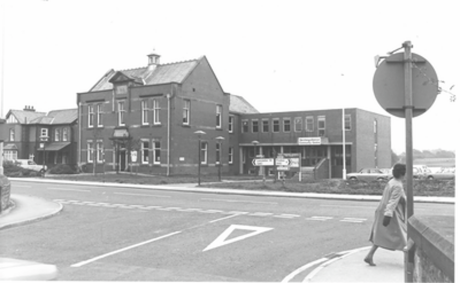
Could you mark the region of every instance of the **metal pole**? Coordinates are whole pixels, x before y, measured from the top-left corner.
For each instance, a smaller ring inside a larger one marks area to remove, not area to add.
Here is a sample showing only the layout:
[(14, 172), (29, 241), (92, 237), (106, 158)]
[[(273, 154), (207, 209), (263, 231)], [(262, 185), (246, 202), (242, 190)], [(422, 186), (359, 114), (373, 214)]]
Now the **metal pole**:
[(345, 136), (345, 108), (342, 108), (342, 141), (343, 145), (342, 149), (343, 153), (343, 180), (346, 180), (346, 153)]
[(201, 167), (201, 140), (199, 136), (198, 139), (198, 186), (200, 186), (200, 175), (201, 171), (200, 173)]
[[(404, 52), (404, 64), (405, 86), (405, 102), (406, 136), (406, 182), (407, 204), (406, 222), (414, 214), (413, 201), (413, 154), (412, 125), (413, 111), (412, 66), (412, 59), (411, 48), (413, 47), (410, 41), (403, 42)], [(414, 250), (412, 249), (405, 255), (405, 282), (413, 282)]]
[(219, 171), (219, 181), (221, 181), (221, 176), (222, 160), (222, 144), (223, 143), (219, 142), (219, 168), (218, 167)]

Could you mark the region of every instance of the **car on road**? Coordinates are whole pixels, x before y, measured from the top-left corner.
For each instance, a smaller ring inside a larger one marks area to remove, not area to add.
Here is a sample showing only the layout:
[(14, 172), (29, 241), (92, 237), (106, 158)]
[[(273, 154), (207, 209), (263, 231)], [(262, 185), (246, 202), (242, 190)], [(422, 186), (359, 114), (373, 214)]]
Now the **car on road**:
[(431, 173), (426, 174), (426, 179), (429, 180), (450, 180), (455, 179), (455, 168), (443, 168), (438, 172), (434, 173), (430, 172)]
[(38, 172), (43, 173), (47, 170), (47, 166), (45, 165), (39, 165), (32, 160), (30, 159), (17, 159), (16, 161), (15, 159), (15, 164), (23, 168)]
[(378, 168), (364, 168), (359, 171), (360, 172), (346, 174), (347, 180), (354, 181), (364, 181), (368, 182), (375, 181), (386, 181), (390, 178), (391, 174), (389, 174)]

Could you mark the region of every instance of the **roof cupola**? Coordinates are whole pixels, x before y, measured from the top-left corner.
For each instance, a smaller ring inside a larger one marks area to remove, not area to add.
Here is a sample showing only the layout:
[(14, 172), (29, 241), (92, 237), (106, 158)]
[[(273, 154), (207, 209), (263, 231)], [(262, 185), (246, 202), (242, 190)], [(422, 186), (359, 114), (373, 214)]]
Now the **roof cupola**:
[(155, 53), (155, 49), (153, 49), (152, 53), (148, 54), (148, 66), (149, 70), (153, 70), (154, 69), (156, 65), (160, 64), (160, 55), (159, 55)]

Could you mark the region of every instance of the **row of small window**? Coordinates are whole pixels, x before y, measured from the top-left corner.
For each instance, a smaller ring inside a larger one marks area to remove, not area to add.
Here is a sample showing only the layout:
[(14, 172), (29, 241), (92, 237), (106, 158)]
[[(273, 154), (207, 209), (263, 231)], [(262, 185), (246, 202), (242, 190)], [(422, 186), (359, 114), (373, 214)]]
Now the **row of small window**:
[[(307, 132), (315, 132), (314, 116), (306, 116), (305, 119), (305, 126), (303, 126), (303, 118), (299, 117), (294, 118), (294, 123), (293, 128), (294, 132), (301, 132), (304, 130)], [(251, 120), (251, 127), (252, 133), (257, 133), (259, 132), (266, 133), (270, 132), (270, 122), (268, 118), (264, 120), (262, 117), (262, 125), (258, 119)], [(326, 116), (317, 116), (317, 128), (319, 136), (324, 136), (326, 131)], [(281, 129), (281, 125), (280, 118), (271, 118), (271, 131), (274, 133), (278, 133)], [(291, 117), (282, 118), (282, 126), (283, 132), (291, 132)], [(248, 120), (242, 120), (242, 133), (248, 133), (250, 129), (250, 124)], [(345, 115), (345, 130), (350, 132), (351, 128), (351, 115)]]
[[(69, 139), (69, 128), (64, 127), (66, 128), (55, 128), (54, 131), (54, 141), (58, 142), (61, 141), (68, 141)], [(9, 133), (9, 141), (13, 142), (14, 141), (16, 140), (15, 130), (10, 128)], [(48, 137), (48, 128), (41, 128), (40, 133), (40, 137)]]
[[(140, 101), (141, 105), (141, 125), (149, 125), (152, 117), (153, 117), (153, 125), (161, 125), (160, 114), (161, 107), (160, 106), (159, 99), (145, 99)], [(93, 104), (88, 105), (88, 128), (99, 127), (103, 127), (103, 103)], [(126, 113), (125, 100), (117, 100), (117, 122), (118, 126), (125, 126), (126, 122)], [(191, 117), (191, 101), (186, 99), (183, 100), (182, 117), (182, 125), (190, 125)], [(223, 109), (222, 105), (216, 105), (216, 129), (222, 129), (222, 121)]]
[[(152, 141), (152, 143), (147, 140), (141, 141), (140, 156), (140, 164), (151, 164), (150, 159), (152, 152), (152, 164), (161, 164), (161, 141)], [(87, 143), (87, 162), (90, 163), (94, 162), (94, 160), (99, 163), (104, 162), (104, 149), (102, 140), (98, 140), (94, 142), (90, 139)], [(200, 151), (201, 164), (208, 164), (208, 142), (201, 142)], [(216, 163), (220, 163), (221, 155), (221, 144), (216, 142)], [(233, 163), (233, 156), (234, 152), (232, 147), (230, 147), (228, 153), (228, 163), (231, 164)]]

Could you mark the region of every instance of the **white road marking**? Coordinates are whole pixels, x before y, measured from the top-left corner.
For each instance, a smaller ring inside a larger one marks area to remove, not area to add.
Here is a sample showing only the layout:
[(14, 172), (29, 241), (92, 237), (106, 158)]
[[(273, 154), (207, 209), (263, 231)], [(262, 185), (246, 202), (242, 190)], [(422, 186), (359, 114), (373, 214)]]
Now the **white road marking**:
[(91, 190), (77, 189), (60, 188), (55, 187), (50, 187), (46, 189), (50, 190), (54, 190), (69, 191), (87, 192), (91, 192)]
[(313, 216), (309, 218), (306, 218), (306, 220), (320, 221), (324, 221), (333, 219), (333, 217), (317, 216)]
[(175, 235), (180, 233), (183, 231), (178, 231), (156, 238), (152, 239), (133, 245), (124, 248), (111, 252), (101, 255), (97, 257), (71, 265), (71, 267), (80, 267), (87, 264), (98, 260), (104, 258), (111, 256), (115, 254), (123, 252), (143, 245), (156, 241)]
[[(241, 225), (235, 225), (233, 224), (228, 228), (217, 238), (209, 245), (202, 251), (206, 251), (225, 245), (251, 237), (271, 230), (274, 228), (261, 227)], [(233, 232), (233, 231), (238, 230), (236, 229), (254, 231), (251, 233), (247, 234), (230, 239), (231, 240), (226, 240), (229, 235)]]
[(259, 212), (254, 212), (256, 213), (251, 213), (247, 215), (254, 216), (269, 216), (273, 215), (273, 213)]
[(300, 215), (290, 214), (282, 214), (278, 215), (274, 215), (273, 217), (280, 218), (288, 218), (292, 219), (290, 218), (300, 217)]
[(214, 220), (208, 222), (211, 223), (217, 222), (223, 220), (224, 220), (238, 216), (243, 215), (241, 214), (233, 214), (235, 215), (230, 215), (226, 217), (221, 218)]
[(278, 205), (278, 203), (276, 202), (262, 202), (252, 201), (234, 200), (228, 200), (220, 199), (206, 198), (202, 198), (201, 200), (218, 201), (222, 202), (239, 203), (244, 203), (259, 204), (263, 204)]
[(338, 205), (320, 205), (318, 206), (325, 207), (329, 207), (346, 208), (365, 208), (369, 209), (370, 208), (374, 209), (378, 206), (374, 205), (372, 206), (358, 205), (354, 206)]
[(170, 198), (171, 196), (158, 195), (146, 194), (140, 194), (126, 193), (122, 193), (114, 192), (115, 195), (119, 195), (136, 196), (142, 196), (155, 197)]

